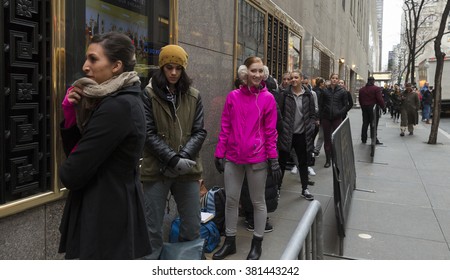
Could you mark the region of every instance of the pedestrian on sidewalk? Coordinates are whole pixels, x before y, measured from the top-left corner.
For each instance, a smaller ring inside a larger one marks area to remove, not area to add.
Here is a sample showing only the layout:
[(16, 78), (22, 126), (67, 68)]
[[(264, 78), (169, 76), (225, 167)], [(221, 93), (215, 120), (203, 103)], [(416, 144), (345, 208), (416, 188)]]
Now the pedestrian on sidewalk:
[[(240, 200), (240, 204), (242, 212), (245, 218), (245, 222), (247, 225), (247, 230), (253, 232), (254, 230), (254, 220), (253, 205), (250, 196), (249, 188), (247, 178), (244, 178), (243, 187), (242, 185)], [(267, 212), (270, 213), (275, 211), (278, 205), (279, 190), (281, 186), (280, 187), (280, 182), (274, 182), (271, 172), (267, 174), (266, 182), (265, 197)], [(276, 101), (278, 102), (280, 94), (276, 81), (270, 74), (268, 67), (264, 64), (264, 76), (263, 81), (265, 82), (267, 90), (274, 95)], [(283, 124), (282, 125), (281, 111), (277, 103), (277, 123), (276, 127), (278, 135), (281, 132)], [(267, 217), (264, 232), (267, 233), (273, 231), (273, 226), (269, 221), (269, 217)], [(243, 84), (239, 84), (238, 88)]]
[(221, 119), (221, 128), (215, 153), (215, 164), (218, 171), (224, 174), (224, 181), (226, 194), (225, 217), (226, 228), (225, 233), (225, 240), (223, 246), (213, 255), (213, 259), (219, 260), (236, 253), (236, 238), (239, 202), (242, 185), (246, 175), (248, 183), (250, 195), (253, 204), (254, 222), (254, 229), (252, 243), (247, 259), (256, 260), (260, 258), (262, 253), (262, 244), (267, 216), (267, 211), (265, 199), (265, 183), (269, 166), (274, 182), (280, 182), (281, 176), (281, 171), (278, 161), (276, 123), (277, 125), (277, 105), (274, 97), (267, 89), (263, 81), (264, 73), (264, 67), (262, 59), (258, 57), (252, 56), (245, 60), (238, 70), (239, 79), (244, 83), (239, 88), (232, 91), (227, 95)]
[(402, 101), (401, 110), (401, 120), (400, 129), (401, 131), (400, 136), (404, 136), (407, 128), (409, 132), (409, 135), (413, 135), (414, 125), (418, 125), (418, 111), (420, 107), (420, 102), (418, 94), (412, 88), (411, 83), (407, 83), (401, 97)]
[(400, 119), (401, 108), (402, 98), (402, 93), (401, 93), (399, 85), (396, 84), (394, 87), (394, 90), (391, 95), (391, 99), (392, 109), (391, 113), (393, 117), (393, 121), (394, 123), (398, 123)]
[[(367, 130), (370, 125), (370, 137), (373, 138), (374, 134), (378, 127), (379, 119), (381, 115), (380, 110), (386, 113), (386, 108), (382, 94), (381, 88), (375, 85), (375, 81), (374, 77), (369, 77), (366, 85), (359, 90), (359, 102), (361, 107), (362, 117), (363, 121), (361, 131), (361, 140), (364, 145), (367, 141)], [(375, 116), (372, 109), (376, 104), (377, 108), (375, 110)], [(380, 145), (381, 143), (377, 137), (376, 144)], [(376, 118), (375, 123), (375, 127), (373, 127), (373, 119)]]
[[(318, 106), (318, 99), (317, 94), (313, 89), (310, 83), (309, 77), (305, 74), (302, 81), (302, 86), (308, 88), (311, 92), (314, 100), (315, 110), (316, 117), (318, 116), (319, 107)], [(313, 168), (314, 164), (315, 166), (315, 162), (314, 147), (313, 150), (312, 156), (309, 157), (308, 164), (308, 174), (312, 176), (315, 176), (316, 174)], [(317, 119), (316, 119), (312, 138), (313, 140), (313, 147), (314, 145), (314, 140), (317, 134), (318, 130), (318, 123)], [(309, 185), (314, 185), (314, 181), (309, 181)]]
[(290, 84), (290, 72), (284, 72), (282, 76), (282, 80), (279, 86), (279, 92), (281, 92), (281, 90), (286, 89)]
[[(313, 138), (316, 139), (314, 149), (314, 157), (318, 157), (323, 145), (323, 129), (321, 125), (320, 124), (319, 118), (317, 118), (314, 136)], [(326, 87), (324, 78), (318, 77), (316, 80), (315, 87), (312, 89), (316, 92), (317, 98), (318, 102), (319, 100), (324, 88)], [(318, 114), (320, 113), (318, 110)]]
[(316, 117), (314, 99), (311, 92), (308, 87), (302, 85), (303, 75), (300, 70), (295, 70), (291, 72), (291, 85), (286, 89), (282, 91), (281, 103), (283, 123), (283, 130), (278, 139), (279, 143), (280, 163), (283, 175), (284, 173), (291, 150), (294, 149), (298, 160), (298, 167), (302, 188), (301, 196), (308, 200), (313, 200), (314, 196), (310, 192), (308, 188), (308, 163), (313, 155), (314, 143), (313, 137), (315, 128)]
[(143, 97), (147, 125), (146, 130), (146, 142), (141, 169), (141, 176), (144, 191), (147, 226), (153, 253), (144, 258), (149, 259), (158, 259), (162, 250), (163, 242), (162, 230), (167, 199), (169, 192), (173, 195), (181, 221), (179, 236), (179, 241), (187, 241), (194, 240), (200, 237), (200, 225), (199, 180), (202, 176), (203, 169), (199, 153), (207, 134), (204, 128), (204, 117), (202, 101), (199, 92), (191, 86), (192, 82), (186, 71), (188, 63), (188, 55), (184, 49), (177, 45), (167, 45), (162, 48), (159, 55), (159, 67), (144, 90)]
[(341, 123), (345, 115), (349, 109), (348, 96), (344, 88), (338, 85), (339, 78), (338, 74), (334, 73), (330, 77), (330, 86), (325, 88), (320, 96), (319, 103), (320, 123), (323, 127), (324, 135), (324, 146), (326, 157), (326, 162), (324, 167), (328, 169), (331, 165), (332, 145), (331, 140), (331, 136), (333, 132)]
[(354, 105), (354, 103), (352, 95), (348, 90), (346, 84), (345, 86), (345, 81), (341, 79), (338, 84), (342, 87), (344, 88), (347, 93), (348, 101), (348, 110), (344, 118), (347, 116), (348, 112)]
[(421, 90), (422, 100), (422, 121), (427, 123), (427, 125), (431, 123), (430, 119), (432, 100), (432, 93), (428, 82), (426, 82), (422, 88)]
[(78, 80), (68, 90), (62, 105), (65, 118), (60, 129), (64, 150), (67, 156), (59, 170), (59, 176), (63, 184), (69, 191), (64, 210), (60, 227), (61, 238), (58, 252), (65, 253), (65, 259), (135, 259), (143, 257), (151, 252), (145, 221), (143, 206), (142, 189), (138, 174), (138, 165), (145, 142), (145, 120), (141, 97), (140, 80), (134, 69), (136, 63), (134, 47), (129, 37), (120, 33), (112, 32), (94, 36), (89, 43), (86, 53), (86, 60), (83, 66), (85, 77)]

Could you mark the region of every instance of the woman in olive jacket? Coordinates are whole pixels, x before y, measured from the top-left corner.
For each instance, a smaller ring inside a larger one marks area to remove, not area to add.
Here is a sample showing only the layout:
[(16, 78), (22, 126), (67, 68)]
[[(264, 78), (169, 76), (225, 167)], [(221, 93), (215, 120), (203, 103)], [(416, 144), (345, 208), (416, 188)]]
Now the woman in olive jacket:
[(194, 240), (200, 237), (200, 225), (199, 180), (202, 176), (203, 169), (200, 157), (200, 151), (207, 134), (204, 128), (204, 118), (202, 101), (199, 92), (191, 86), (192, 81), (187, 74), (188, 55), (184, 49), (177, 45), (167, 45), (161, 49), (159, 56), (159, 68), (155, 73), (145, 89), (143, 97), (147, 123), (146, 128), (146, 140), (140, 178), (143, 182), (146, 221), (152, 249), (152, 254), (144, 258), (149, 259), (158, 259), (162, 250), (163, 242), (162, 232), (166, 203), (169, 192), (173, 195), (181, 221), (179, 236), (179, 241), (187, 241)]
[(326, 156), (326, 162), (324, 166), (326, 168), (330, 167), (331, 163), (332, 145), (331, 140), (331, 136), (334, 130), (340, 125), (346, 114), (351, 107), (348, 102), (348, 95), (346, 90), (342, 87), (338, 85), (339, 79), (338, 74), (333, 73), (330, 77), (331, 84), (323, 90), (319, 98), (319, 104), (320, 124), (323, 128), (324, 136), (324, 148)]

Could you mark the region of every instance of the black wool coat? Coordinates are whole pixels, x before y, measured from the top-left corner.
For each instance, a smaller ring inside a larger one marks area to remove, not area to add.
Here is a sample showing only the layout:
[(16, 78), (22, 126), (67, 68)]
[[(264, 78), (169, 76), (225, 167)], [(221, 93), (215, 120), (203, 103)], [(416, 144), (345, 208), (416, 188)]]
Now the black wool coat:
[[(66, 203), (60, 227), (61, 237), (59, 252), (65, 254), (66, 259), (136, 259), (151, 253), (143, 206), (143, 194), (138, 172), (138, 163), (141, 156), (145, 140), (145, 118), (139, 85), (135, 84), (103, 99), (94, 110), (86, 126), (82, 136), (76, 126), (67, 129), (61, 128), (61, 133), (64, 149), (68, 155), (67, 159), (61, 166), (59, 170), (60, 178), (65, 187), (70, 190)], [(77, 147), (69, 154), (76, 143)]]

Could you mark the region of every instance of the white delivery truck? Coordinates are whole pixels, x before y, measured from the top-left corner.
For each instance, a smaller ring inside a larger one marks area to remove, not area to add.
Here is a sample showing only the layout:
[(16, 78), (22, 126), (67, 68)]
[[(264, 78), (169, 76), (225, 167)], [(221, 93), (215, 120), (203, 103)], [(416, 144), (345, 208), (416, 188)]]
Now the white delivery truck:
[[(444, 65), (441, 86), (442, 86), (441, 101), (441, 113), (450, 113), (450, 56), (447, 55), (444, 59)], [(434, 87), (434, 83), (436, 68), (436, 60), (435, 56), (430, 58), (426, 59), (419, 64), (419, 77), (422, 86), (423, 82), (428, 81), (430, 86)]]

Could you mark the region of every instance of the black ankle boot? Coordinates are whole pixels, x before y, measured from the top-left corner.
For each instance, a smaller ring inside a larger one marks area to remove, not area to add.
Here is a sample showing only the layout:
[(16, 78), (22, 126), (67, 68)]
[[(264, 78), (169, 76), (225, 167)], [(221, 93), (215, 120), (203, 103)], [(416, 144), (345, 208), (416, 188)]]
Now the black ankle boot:
[(261, 237), (253, 236), (251, 247), (250, 251), (247, 257), (247, 260), (259, 260), (260, 257), (262, 252), (262, 245), (263, 237)]
[(236, 237), (234, 236), (226, 236), (223, 246), (214, 254), (212, 258), (215, 260), (221, 260), (225, 258), (229, 255), (237, 253), (236, 252), (236, 243), (235, 241)]
[(325, 168), (329, 168), (331, 165), (331, 157), (328, 155), (326, 155), (326, 162), (324, 166)]

